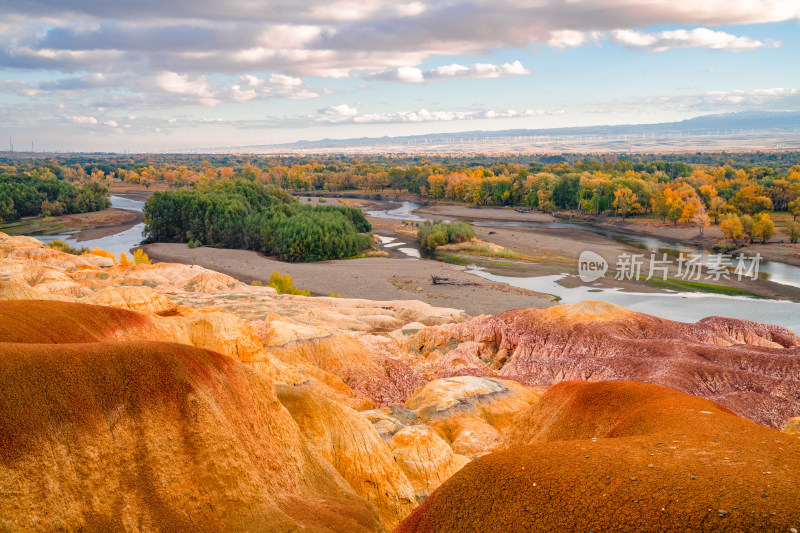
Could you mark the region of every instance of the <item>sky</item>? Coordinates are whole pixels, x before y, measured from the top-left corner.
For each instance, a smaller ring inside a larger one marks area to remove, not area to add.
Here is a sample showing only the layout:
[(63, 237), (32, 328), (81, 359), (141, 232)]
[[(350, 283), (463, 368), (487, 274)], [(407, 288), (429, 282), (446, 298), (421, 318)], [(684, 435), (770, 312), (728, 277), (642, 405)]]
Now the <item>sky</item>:
[(377, 137), (460, 131), (668, 122), (708, 114), (755, 110), (800, 111), (800, 0), (445, 0), (400, 2), (393, 0), (17, 0), (0, 2), (0, 150), (14, 150), (150, 152), (259, 145), (328, 138)]

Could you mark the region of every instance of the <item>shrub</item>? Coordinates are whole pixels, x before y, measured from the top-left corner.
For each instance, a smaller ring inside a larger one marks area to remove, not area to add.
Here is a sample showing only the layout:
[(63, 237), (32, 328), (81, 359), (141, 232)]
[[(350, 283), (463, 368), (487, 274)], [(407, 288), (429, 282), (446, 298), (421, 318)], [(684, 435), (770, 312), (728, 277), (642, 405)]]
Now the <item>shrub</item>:
[(459, 243), (468, 241), (475, 237), (474, 231), (470, 225), (462, 222), (443, 222), (433, 223), (427, 222), (419, 227), (417, 236), (422, 248), (431, 251), (440, 246), (451, 243)]
[(311, 292), (300, 289), (294, 286), (294, 281), (289, 274), (282, 274), (279, 272), (274, 272), (269, 275), (269, 283), (268, 287), (271, 287), (276, 290), (280, 294), (297, 294), (301, 296), (310, 296)]
[(143, 249), (138, 249), (134, 251), (133, 258), (135, 264), (148, 264), (148, 265), (152, 264), (148, 256)]
[(116, 261), (116, 257), (110, 252), (101, 249), (96, 247), (96, 248), (89, 250), (84, 251), (82, 255), (89, 254), (109, 258)]
[(133, 266), (134, 262), (130, 260), (125, 252), (121, 252), (120, 255), (119, 259), (116, 263), (120, 266)]
[(269, 278), (269, 287), (275, 288), (278, 294), (288, 294), (310, 296), (310, 291), (299, 289), (295, 287), (292, 277), (288, 273), (282, 275), (276, 271), (271, 274)]
[(58, 250), (62, 252), (67, 253), (73, 255), (81, 255), (87, 252), (86, 248), (82, 248), (78, 249), (72, 247), (65, 242), (59, 239), (55, 239), (46, 245), (46, 248)]

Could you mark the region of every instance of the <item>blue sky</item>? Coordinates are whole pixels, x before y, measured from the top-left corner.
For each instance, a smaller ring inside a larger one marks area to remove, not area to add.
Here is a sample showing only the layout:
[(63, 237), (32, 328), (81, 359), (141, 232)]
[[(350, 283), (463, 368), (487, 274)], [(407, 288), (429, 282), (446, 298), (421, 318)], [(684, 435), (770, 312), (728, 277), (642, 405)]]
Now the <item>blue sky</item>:
[(800, 0), (457, 0), (398, 2), (391, 0), (292, 1), (286, 0), (148, 0), (113, 2), (90, 0), (30, 0), (0, 5), (0, 150), (10, 136), (19, 151), (33, 143), (36, 150), (158, 151), (266, 144), (308, 139), (415, 134), (435, 132), (673, 121), (705, 114), (752, 110), (800, 110)]

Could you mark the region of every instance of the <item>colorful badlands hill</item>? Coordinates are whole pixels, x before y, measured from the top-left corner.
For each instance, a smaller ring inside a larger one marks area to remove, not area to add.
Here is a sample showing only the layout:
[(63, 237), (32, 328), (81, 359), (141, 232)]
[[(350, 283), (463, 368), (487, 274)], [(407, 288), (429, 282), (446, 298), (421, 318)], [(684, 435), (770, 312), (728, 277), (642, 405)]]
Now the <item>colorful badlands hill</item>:
[(655, 385), (626, 382), (565, 382), (552, 387), (538, 402), (516, 418), (505, 449), (471, 462), (443, 484), (395, 529), (396, 533), (418, 532), (645, 531), (792, 531), (800, 528), (800, 441), (741, 418), (716, 403)]
[[(596, 302), (535, 312), (524, 310), (472, 320), (462, 312), (413, 301), (378, 301), (277, 295), (271, 288), (247, 286), (230, 277), (195, 266), (172, 264), (120, 266), (101, 256), (74, 256), (47, 249), (35, 238), (0, 236), (0, 530), (231, 530), (388, 531), (471, 460), (505, 454), (546, 436), (564, 438), (550, 426), (533, 424), (534, 419), (560, 420), (557, 426), (591, 436), (606, 436), (590, 422), (609, 418), (600, 411), (581, 417), (538, 400), (546, 387), (572, 377), (649, 380), (716, 398), (731, 410), (794, 432), (797, 415), (797, 337), (781, 328), (717, 318), (690, 325), (663, 321)], [(604, 400), (624, 412), (637, 412), (617, 390)], [(658, 428), (683, 413), (649, 417)], [(754, 449), (751, 460), (771, 462), (774, 455)], [(550, 415), (536, 415), (535, 409), (548, 407)]]
[(354, 493), (332, 466), (311, 449), (278, 401), (270, 379), (249, 366), (213, 352), (173, 343), (132, 341), (65, 344), (0, 343), (0, 453), (0, 528), (12, 531), (43, 531), (66, 530), (107, 531), (136, 530), (185, 531), (254, 530), (369, 531), (381, 530), (376, 509)]
[(544, 309), (522, 309), (461, 323), (424, 329), (408, 340), (409, 348), (425, 355), (424, 364), (438, 376), (465, 374), (513, 379), (528, 385), (549, 386), (564, 380), (628, 380), (658, 384), (719, 402), (733, 411), (754, 421), (778, 429), (783, 428), (790, 417), (800, 412), (800, 337), (785, 328), (736, 319), (712, 317), (693, 323), (676, 322), (630, 311), (616, 305), (599, 302), (585, 302)]

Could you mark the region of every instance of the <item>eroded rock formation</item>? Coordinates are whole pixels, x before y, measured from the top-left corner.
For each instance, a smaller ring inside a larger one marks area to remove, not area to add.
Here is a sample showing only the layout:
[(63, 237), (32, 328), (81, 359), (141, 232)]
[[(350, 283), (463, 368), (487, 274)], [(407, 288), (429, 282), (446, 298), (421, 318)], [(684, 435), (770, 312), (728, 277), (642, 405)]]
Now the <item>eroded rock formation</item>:
[[(500, 377), (531, 385), (551, 385), (566, 380), (577, 379), (597, 381), (622, 379), (659, 384), (717, 401), (751, 420), (780, 429), (788, 419), (800, 412), (800, 337), (783, 328), (736, 319), (710, 317), (693, 324), (671, 321), (629, 311), (616, 305), (598, 302), (544, 308), (517, 310), (458, 324), (423, 329), (407, 340), (411, 355), (407, 361), (416, 368), (433, 366), (437, 374), (457, 373)], [(451, 353), (462, 350), (455, 367)]]
[(516, 418), (507, 450), (490, 454), (470, 463), (445, 482), (394, 531), (398, 532), (559, 531), (790, 531), (800, 525), (800, 444), (786, 435), (741, 418), (713, 402), (654, 385), (624, 382), (595, 383), (565, 382), (551, 388), (538, 403)]
[(400, 465), (395, 461), (392, 452), (367, 419), (354, 410), (316, 394), (308, 388), (283, 385), (276, 385), (278, 398), (287, 409), (308, 441), (342, 476), (360, 496), (375, 504), (387, 529), (392, 529), (415, 507), (416, 501), (413, 488)]
[[(600, 389), (600, 394), (565, 388), (537, 403), (545, 388), (569, 379), (650, 381), (717, 400), (731, 410), (790, 433), (798, 410), (798, 337), (782, 328), (715, 317), (691, 324), (666, 321), (597, 302), (539, 310), (520, 310), (472, 320), (462, 312), (413, 301), (374, 302), (367, 300), (277, 295), (272, 288), (247, 286), (230, 277), (195, 266), (172, 264), (117, 266), (110, 259), (94, 255), (74, 256), (45, 248), (37, 239), (0, 235), (0, 343), (3, 351), (0, 380), (16, 380), (19, 372), (37, 376), (0, 390), (0, 407), (9, 411), (0, 441), (11, 460), (0, 463), (0, 490), (13, 496), (0, 513), (34, 529), (118, 528), (120, 519), (128, 529), (183, 529), (185, 519), (197, 520), (197, 529), (379, 531), (391, 528), (438, 487), (462, 468), (500, 476), (503, 471), (483, 466), (485, 460), (515, 453), (529, 446), (541, 447), (545, 465), (578, 461), (557, 441), (581, 439), (602, 452), (588, 461), (589, 472), (620, 463), (608, 441), (618, 441), (637, 458), (628, 468), (662, 451), (694, 466), (691, 452), (720, 454), (719, 432), (731, 431), (730, 412), (717, 406), (684, 418), (700, 425), (709, 416), (729, 421), (675, 449), (642, 439), (657, 432), (689, 431), (673, 421), (702, 405), (680, 400), (667, 409), (658, 395)], [(771, 465), (777, 455), (745, 447), (747, 459)], [(193, 464), (209, 465), (209, 473), (192, 471)], [(556, 471), (541, 470), (544, 479), (557, 479)], [(587, 482), (577, 474), (567, 474), (574, 483)], [(102, 468), (109, 468), (109, 479), (99, 479)], [(221, 455), (220, 465), (210, 465), (216, 453)], [(24, 529), (1, 521), (0, 528)], [(38, 405), (25, 406), (26, 393)], [(477, 530), (488, 523), (474, 520)]]
[(303, 528), (321, 532), (382, 531), (375, 507), (355, 494), (334, 468), (307, 444), (288, 412), (278, 402), (270, 379), (245, 364), (213, 352), (172, 343), (120, 341), (70, 344), (0, 343), (0, 494), (0, 528), (11, 531), (98, 530), (204, 531), (233, 530), (289, 531)]

